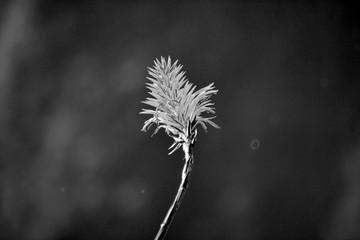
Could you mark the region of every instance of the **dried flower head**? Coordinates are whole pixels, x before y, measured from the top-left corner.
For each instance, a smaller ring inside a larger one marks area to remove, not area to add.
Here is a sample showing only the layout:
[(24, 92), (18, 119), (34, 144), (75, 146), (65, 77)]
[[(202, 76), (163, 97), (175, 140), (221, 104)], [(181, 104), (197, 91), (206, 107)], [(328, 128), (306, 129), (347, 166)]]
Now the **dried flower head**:
[(147, 131), (154, 122), (157, 126), (153, 134), (157, 133), (160, 128), (164, 128), (167, 134), (175, 140), (169, 149), (173, 148), (169, 155), (176, 150), (185, 142), (194, 143), (197, 133), (196, 127), (199, 123), (206, 131), (206, 124), (209, 124), (216, 128), (220, 127), (210, 120), (216, 117), (205, 117), (200, 115), (204, 112), (215, 114), (213, 104), (210, 99), (211, 95), (218, 92), (214, 87), (213, 83), (205, 87), (195, 91), (195, 86), (186, 79), (185, 72), (181, 71), (182, 66), (175, 61), (172, 65), (169, 56), (167, 61), (162, 56), (160, 62), (157, 58), (154, 62), (154, 68), (149, 68), (150, 77), (146, 77), (152, 82), (146, 84), (150, 92), (151, 97), (142, 102), (149, 105), (155, 109), (142, 109), (141, 114), (149, 114), (153, 116), (145, 122), (142, 131)]

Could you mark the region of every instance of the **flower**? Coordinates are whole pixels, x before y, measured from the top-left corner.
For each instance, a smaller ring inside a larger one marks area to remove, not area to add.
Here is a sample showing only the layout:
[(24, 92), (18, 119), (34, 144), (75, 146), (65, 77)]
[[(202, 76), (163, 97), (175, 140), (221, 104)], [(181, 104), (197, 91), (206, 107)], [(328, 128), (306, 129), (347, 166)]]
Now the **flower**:
[(187, 142), (194, 143), (196, 139), (197, 132), (196, 128), (199, 123), (203, 127), (206, 132), (207, 128), (205, 124), (209, 124), (216, 128), (220, 127), (211, 120), (216, 116), (208, 117), (201, 116), (203, 112), (215, 114), (213, 104), (210, 99), (211, 95), (215, 94), (218, 92), (215, 88), (213, 83), (205, 87), (195, 91), (196, 87), (186, 79), (185, 72), (180, 70), (184, 67), (176, 62), (171, 65), (171, 57), (167, 61), (162, 56), (160, 62), (157, 58), (154, 62), (154, 67), (148, 69), (150, 83), (146, 83), (147, 87), (150, 91), (149, 93), (152, 97), (147, 98), (143, 103), (155, 108), (153, 109), (142, 109), (141, 114), (149, 114), (153, 116), (145, 122), (142, 131), (147, 131), (154, 122), (157, 126), (152, 136), (157, 133), (160, 128), (164, 128), (166, 133), (176, 141), (168, 149), (174, 148), (169, 155), (179, 148), (183, 143)]

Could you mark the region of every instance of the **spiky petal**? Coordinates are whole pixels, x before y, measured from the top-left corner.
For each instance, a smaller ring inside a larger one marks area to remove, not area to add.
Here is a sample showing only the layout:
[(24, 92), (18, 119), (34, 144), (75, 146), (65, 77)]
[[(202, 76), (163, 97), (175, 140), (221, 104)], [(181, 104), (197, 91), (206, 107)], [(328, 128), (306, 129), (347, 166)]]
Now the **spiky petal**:
[(220, 127), (211, 120), (216, 117), (205, 117), (201, 114), (205, 112), (215, 114), (214, 103), (211, 102), (210, 97), (218, 92), (213, 83), (196, 91), (195, 90), (196, 87), (186, 79), (185, 72), (181, 71), (183, 66), (177, 63), (178, 61), (171, 63), (171, 58), (166, 59), (161, 56), (161, 60), (155, 59), (153, 68), (148, 68), (149, 77), (146, 78), (151, 81), (146, 84), (151, 96), (142, 102), (152, 107), (154, 109), (142, 109), (141, 114), (149, 114), (153, 116), (145, 122), (142, 131), (147, 131), (153, 123), (157, 125), (153, 135), (156, 134), (160, 128), (163, 128), (167, 134), (175, 140), (173, 144), (169, 149), (173, 148), (170, 154), (179, 148), (185, 142), (194, 142), (197, 134), (196, 128), (199, 123), (206, 131), (206, 124), (209, 124), (216, 128)]

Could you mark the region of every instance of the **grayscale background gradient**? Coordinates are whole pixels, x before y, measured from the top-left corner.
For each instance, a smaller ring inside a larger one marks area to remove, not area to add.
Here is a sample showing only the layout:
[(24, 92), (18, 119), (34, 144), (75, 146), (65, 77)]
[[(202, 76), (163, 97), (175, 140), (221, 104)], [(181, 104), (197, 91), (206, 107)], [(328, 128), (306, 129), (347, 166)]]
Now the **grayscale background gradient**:
[(360, 239), (360, 28), (359, 9), (354, 5), (331, 1), (185, 1), (91, 1), (9, 0), (0, 2), (0, 239), (38, 240), (153, 239), (175, 194), (180, 180), (183, 154), (180, 150), (169, 157), (167, 149), (173, 141), (162, 131), (151, 139), (150, 134), (140, 131), (147, 116), (139, 115), (147, 94), (145, 86), (147, 71), (155, 58), (170, 56), (182, 64), (189, 80), (200, 88), (214, 82), (220, 93), (212, 98), (216, 105), (216, 122), (222, 129), (209, 128), (208, 134), (199, 128), (198, 141), (194, 149), (195, 163), (188, 191), (167, 235), (168, 240), (255, 239)]

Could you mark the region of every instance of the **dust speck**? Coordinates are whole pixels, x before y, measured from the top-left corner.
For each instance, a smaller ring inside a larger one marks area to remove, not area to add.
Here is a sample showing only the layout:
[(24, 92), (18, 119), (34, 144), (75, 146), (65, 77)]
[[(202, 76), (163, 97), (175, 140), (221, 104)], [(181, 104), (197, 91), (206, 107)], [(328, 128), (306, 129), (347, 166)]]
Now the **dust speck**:
[(260, 146), (260, 142), (259, 139), (256, 138), (250, 141), (250, 149), (254, 151), (258, 150)]
[(329, 83), (329, 80), (326, 78), (321, 78), (319, 82), (320, 86), (323, 88), (324, 88), (328, 87)]

